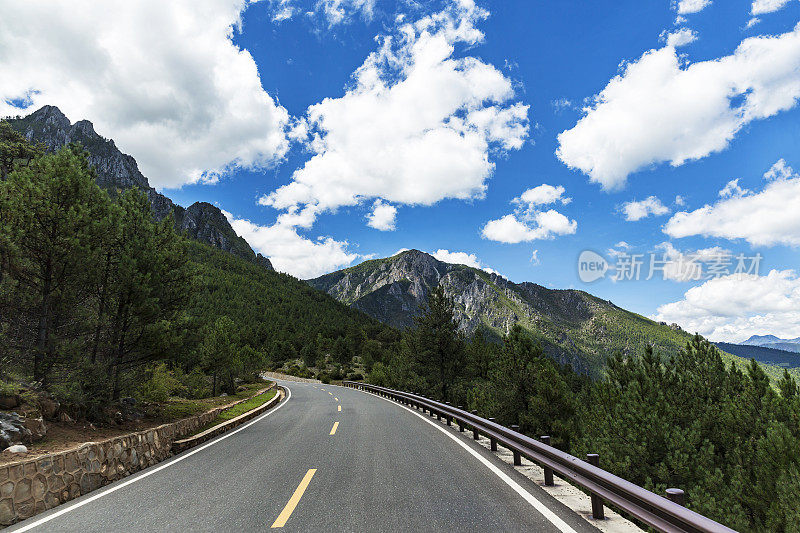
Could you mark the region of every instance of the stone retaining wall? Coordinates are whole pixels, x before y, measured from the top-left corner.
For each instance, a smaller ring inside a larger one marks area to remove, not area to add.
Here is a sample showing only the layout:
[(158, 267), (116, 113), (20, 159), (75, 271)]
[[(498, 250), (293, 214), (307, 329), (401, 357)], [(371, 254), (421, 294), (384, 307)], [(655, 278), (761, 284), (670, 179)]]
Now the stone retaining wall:
[(226, 405), (201, 414), (146, 430), (101, 441), (86, 443), (74, 449), (0, 466), (0, 527), (10, 525), (97, 489), (105, 485), (162, 461), (170, 456), (173, 442), (197, 430), (215, 419), (221, 411), (232, 405)]
[(251, 410), (225, 422), (221, 423), (198, 434), (188, 438), (174, 441), (172, 447), (172, 452), (176, 454), (210, 440), (221, 434), (230, 430), (260, 415), (281, 401), (283, 394), (283, 388), (279, 388), (275, 396), (261, 405)]
[(279, 379), (287, 381), (292, 381), (296, 382), (321, 384), (322, 382), (317, 379), (302, 378), (295, 376), (290, 375), (276, 372), (264, 372), (260, 375), (266, 379)]

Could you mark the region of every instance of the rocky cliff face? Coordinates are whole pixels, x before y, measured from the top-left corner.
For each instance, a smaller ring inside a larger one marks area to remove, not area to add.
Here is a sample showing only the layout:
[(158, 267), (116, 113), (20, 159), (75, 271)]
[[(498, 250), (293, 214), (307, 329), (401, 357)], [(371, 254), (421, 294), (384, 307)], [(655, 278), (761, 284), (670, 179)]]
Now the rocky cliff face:
[(73, 124), (56, 106), (45, 106), (25, 117), (8, 121), (32, 142), (42, 142), (49, 150), (54, 151), (72, 142), (80, 143), (89, 154), (88, 159), (97, 174), (97, 183), (112, 194), (136, 187), (148, 196), (155, 217), (160, 220), (173, 213), (178, 231), (184, 232), (190, 237), (261, 265), (272, 270), (272, 266), (268, 258), (255, 254), (246, 241), (237, 235), (219, 209), (211, 204), (199, 202), (185, 208), (176, 204), (150, 186), (148, 180), (140, 171), (134, 158), (121, 152), (116, 146), (113, 140), (107, 139), (96, 133), (91, 122), (82, 120)]
[(411, 250), (389, 258), (370, 261), (308, 281), (313, 286), (383, 322), (399, 328), (410, 327), (426, 302), (429, 292), (437, 286), (442, 286), (446, 294), (454, 300), (460, 329), (469, 336), (480, 328), (490, 335), (501, 336), (518, 323), (541, 343), (547, 353), (559, 361), (572, 364), (576, 369), (591, 374), (599, 372), (606, 357), (615, 351), (626, 353), (640, 353), (648, 343), (664, 354), (674, 353), (684, 345), (687, 335), (682, 332), (676, 332), (582, 291), (572, 290), (552, 290), (533, 283), (516, 284), (496, 274), (492, 274), (467, 266), (444, 263), (423, 252)]

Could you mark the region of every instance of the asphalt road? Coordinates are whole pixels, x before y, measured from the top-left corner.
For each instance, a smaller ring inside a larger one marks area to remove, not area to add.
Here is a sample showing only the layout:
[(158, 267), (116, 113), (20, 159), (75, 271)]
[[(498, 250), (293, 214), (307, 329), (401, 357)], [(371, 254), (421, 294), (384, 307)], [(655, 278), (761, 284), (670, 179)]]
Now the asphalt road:
[(280, 405), (251, 422), (197, 448), (11, 527), (8, 531), (260, 531), (275, 527), (287, 531), (517, 531), (572, 532), (596, 531), (590, 525), (468, 437), (424, 415), (368, 393), (341, 387), (284, 382), (290, 393)]

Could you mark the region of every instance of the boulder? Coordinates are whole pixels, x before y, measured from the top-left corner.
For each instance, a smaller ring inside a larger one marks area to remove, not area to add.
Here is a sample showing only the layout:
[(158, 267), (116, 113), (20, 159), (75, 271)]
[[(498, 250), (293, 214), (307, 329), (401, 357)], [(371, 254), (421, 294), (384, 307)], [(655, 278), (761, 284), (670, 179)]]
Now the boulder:
[(67, 413), (62, 411), (59, 415), (58, 419), (59, 421), (64, 423), (73, 424), (74, 420)]
[(49, 420), (55, 420), (57, 414), (60, 407), (60, 403), (56, 401), (51, 398), (45, 397), (40, 397), (38, 401), (40, 410), (44, 419)]
[(3, 453), (9, 452), (7, 453), (22, 454), (26, 454), (28, 451), (27, 447), (21, 444), (17, 444), (6, 448)]
[(15, 444), (18, 444), (31, 439), (31, 431), (25, 425), (24, 419), (16, 413), (12, 413), (0, 412), (0, 449), (4, 449)]
[(45, 437), (47, 430), (47, 426), (45, 423), (43, 418), (35, 418), (27, 417), (23, 419), (24, 426), (30, 431), (31, 435), (31, 440), (36, 441), (41, 439)]
[(119, 423), (126, 421), (135, 421), (144, 418), (144, 414), (141, 410), (137, 408), (137, 402), (135, 398), (129, 397), (120, 399), (119, 412), (121, 415), (122, 419)]
[(5, 395), (0, 395), (0, 409), (12, 409), (20, 405), (20, 397), (15, 394), (7, 394)]

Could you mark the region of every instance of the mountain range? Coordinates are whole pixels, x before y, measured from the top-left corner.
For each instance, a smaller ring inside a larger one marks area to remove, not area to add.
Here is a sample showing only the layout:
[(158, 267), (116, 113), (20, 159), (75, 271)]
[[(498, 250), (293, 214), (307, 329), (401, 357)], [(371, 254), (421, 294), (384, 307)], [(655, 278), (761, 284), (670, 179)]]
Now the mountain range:
[(718, 347), (726, 352), (745, 359), (754, 359), (763, 364), (792, 369), (793, 368), (800, 368), (800, 353), (796, 352), (773, 348), (768, 345), (762, 346), (755, 345), (735, 344), (720, 342), (715, 343)]
[[(464, 265), (445, 263), (424, 252), (409, 249), (390, 258), (376, 259), (307, 281), (309, 285), (385, 324), (402, 329), (412, 326), (433, 288), (440, 285), (456, 304), (456, 318), (462, 331), (469, 335), (480, 329), (489, 337), (498, 339), (518, 324), (540, 343), (547, 354), (562, 363), (568, 363), (580, 372), (598, 377), (608, 356), (615, 352), (631, 355), (641, 354), (648, 345), (664, 357), (674, 354), (686, 344), (691, 336), (675, 324), (657, 323), (583, 291), (550, 289), (531, 282), (514, 283), (499, 275)], [(269, 259), (254, 252), (245, 240), (237, 235), (220, 209), (206, 202), (198, 202), (184, 208), (151, 187), (132, 156), (120, 152), (113, 140), (98, 135), (90, 121), (82, 120), (73, 124), (56, 106), (45, 106), (27, 116), (6, 120), (30, 141), (43, 144), (52, 151), (74, 142), (80, 143), (87, 152), (89, 161), (97, 175), (97, 183), (113, 196), (128, 188), (136, 188), (148, 195), (155, 218), (162, 219), (172, 213), (178, 230), (199, 241), (272, 271)], [(785, 341), (772, 337), (765, 340), (754, 337), (747, 342), (793, 343), (799, 339)]]
[(661, 355), (673, 355), (685, 345), (691, 336), (678, 326), (658, 323), (580, 290), (553, 290), (534, 283), (514, 283), (499, 275), (468, 266), (446, 263), (418, 250), (408, 250), (389, 258), (370, 260), (353, 267), (334, 272), (308, 281), (310, 285), (386, 324), (402, 329), (412, 326), (433, 288), (441, 286), (446, 294), (454, 300), (456, 317), (461, 330), (468, 335), (481, 328), (487, 336), (500, 338), (517, 323), (541, 344), (547, 354), (561, 362), (570, 364), (577, 370), (594, 376), (600, 372), (607, 356), (617, 351), (627, 354), (640, 354), (649, 343)]
[(740, 344), (747, 346), (756, 346), (769, 348), (791, 352), (800, 353), (800, 337), (792, 339), (782, 339), (772, 335), (766, 335), (762, 336), (754, 335)]
[(220, 209), (206, 202), (196, 202), (185, 209), (151, 187), (148, 180), (140, 171), (136, 161), (132, 156), (122, 153), (116, 146), (113, 140), (104, 138), (96, 132), (91, 122), (84, 119), (73, 124), (56, 106), (45, 106), (24, 117), (7, 119), (10, 124), (31, 142), (41, 143), (51, 152), (71, 143), (80, 143), (88, 154), (88, 159), (97, 174), (96, 180), (99, 185), (113, 195), (130, 188), (137, 188), (146, 194), (150, 201), (152, 210), (156, 218), (160, 220), (172, 213), (178, 230), (199, 241), (243, 258), (272, 270), (272, 266), (268, 258), (254, 252), (245, 240), (237, 235)]

